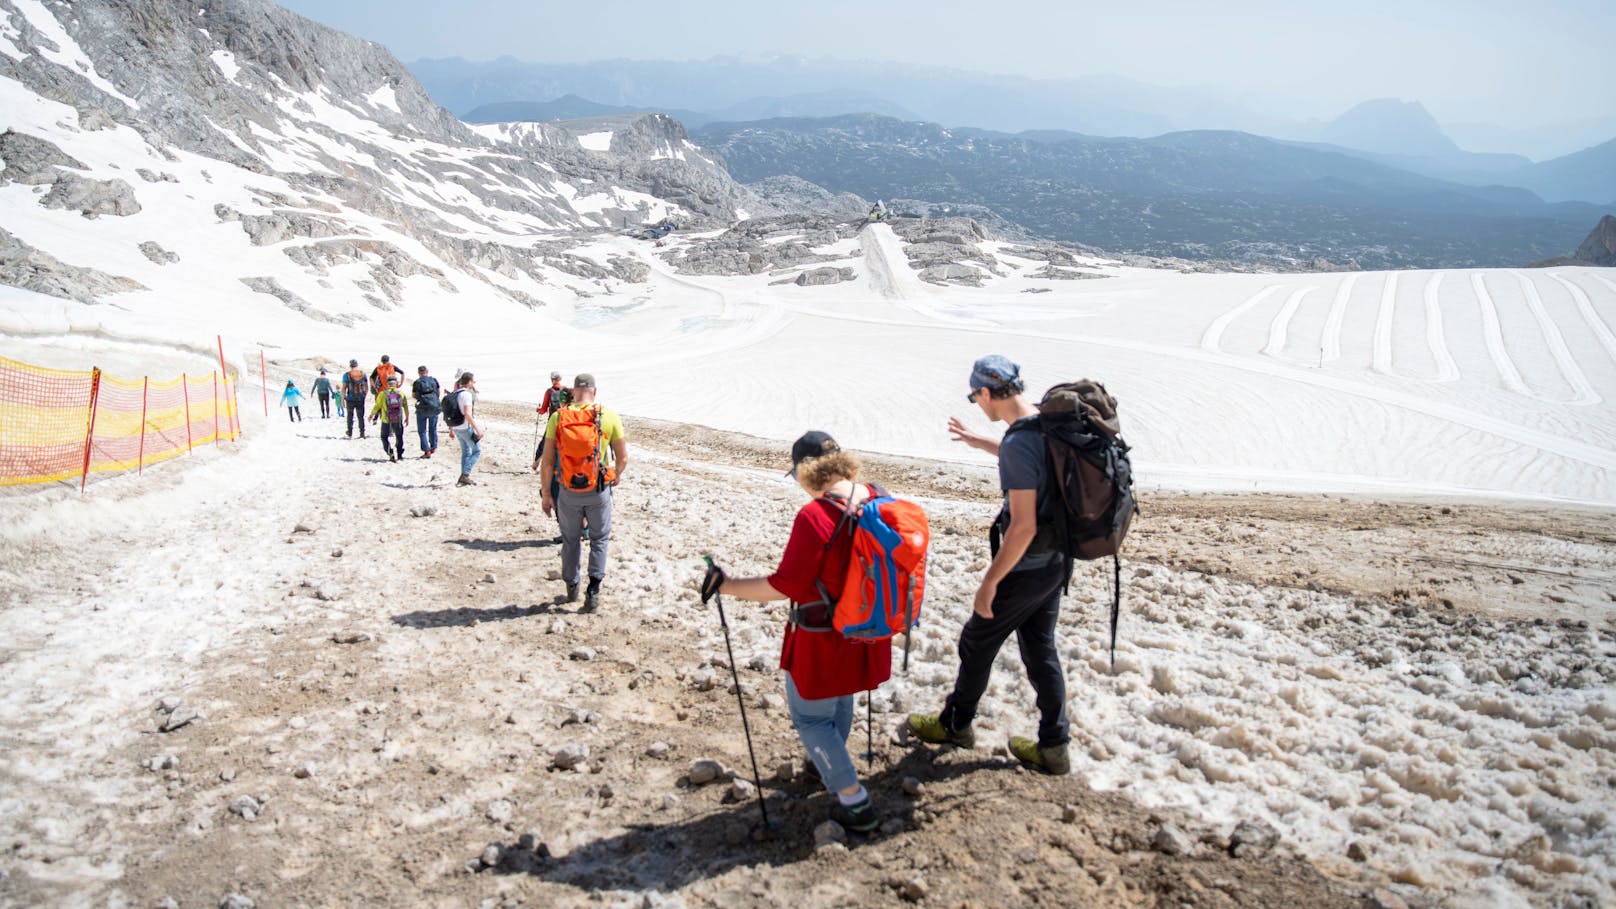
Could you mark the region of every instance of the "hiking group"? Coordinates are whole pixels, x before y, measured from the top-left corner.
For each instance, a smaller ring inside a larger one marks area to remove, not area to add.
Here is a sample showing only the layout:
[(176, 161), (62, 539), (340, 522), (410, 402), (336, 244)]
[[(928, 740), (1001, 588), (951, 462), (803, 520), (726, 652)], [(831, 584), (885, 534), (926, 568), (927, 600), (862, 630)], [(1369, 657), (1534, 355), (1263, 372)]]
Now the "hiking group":
[[(953, 439), (997, 456), (1003, 505), (989, 533), (993, 557), (976, 590), (970, 616), (958, 635), (959, 666), (954, 686), (937, 713), (912, 713), (904, 726), (910, 737), (925, 743), (975, 747), (973, 720), (999, 650), (1014, 633), (1041, 717), (1036, 738), (1010, 737), (1009, 750), (1019, 761), (1051, 775), (1069, 773), (1065, 680), (1055, 638), (1062, 592), (1070, 582), (1075, 560), (1111, 555), (1119, 578), (1117, 555), (1135, 510), (1126, 444), (1120, 439), (1114, 401), (1097, 382), (1084, 381), (1054, 386), (1037, 405), (1027, 399), (1019, 365), (993, 354), (972, 365), (968, 398), (991, 421), (1009, 424), (999, 441), (972, 432), (956, 417), (948, 422)], [(826, 432), (810, 431), (792, 445), (790, 475), (811, 499), (799, 509), (776, 570), (767, 576), (729, 578), (711, 557), (700, 587), (702, 602), (716, 600), (728, 641), (722, 596), (762, 602), (784, 599), (791, 603), (780, 656), (790, 718), (807, 755), (805, 770), (836, 798), (831, 818), (849, 831), (869, 832), (881, 821), (848, 750), (857, 693), (872, 691), (891, 676), (892, 638), (909, 632), (920, 618), (929, 530), (920, 506), (890, 496), (880, 486), (859, 482), (861, 464)], [(1115, 641), (1119, 588), (1112, 599), (1112, 651)]]
[[(972, 364), (967, 397), (991, 422), (1008, 424), (999, 440), (972, 432), (956, 417), (947, 422), (952, 439), (997, 457), (1002, 503), (988, 534), (992, 558), (976, 589), (969, 617), (959, 632), (956, 682), (936, 713), (911, 713), (903, 728), (919, 742), (974, 748), (973, 722), (1000, 648), (1014, 634), (1040, 717), (1036, 737), (1012, 736), (1008, 748), (1020, 762), (1049, 774), (1069, 773), (1065, 678), (1055, 637), (1062, 598), (1077, 560), (1112, 556), (1115, 577), (1110, 629), (1113, 660), (1120, 600), (1120, 548), (1135, 511), (1128, 448), (1120, 436), (1115, 401), (1099, 383), (1086, 380), (1053, 386), (1037, 404), (1028, 399), (1018, 364), (992, 354)], [(923, 508), (860, 479), (862, 464), (828, 433), (810, 430), (791, 445), (789, 475), (810, 498), (797, 512), (776, 569), (769, 575), (729, 578), (710, 555), (700, 587), (702, 603), (716, 601), (728, 645), (723, 596), (758, 602), (789, 601), (780, 659), (790, 719), (807, 754), (804, 769), (836, 798), (831, 817), (849, 831), (871, 832), (881, 821), (848, 750), (858, 692), (872, 692), (892, 675), (892, 639), (903, 634), (905, 650), (923, 605), (929, 526)], [(535, 413), (544, 424), (531, 466), (539, 473), (541, 506), (559, 523), (564, 602), (577, 602), (582, 586), (584, 614), (598, 611), (611, 538), (613, 493), (629, 462), (623, 423), (617, 412), (598, 403), (595, 376), (580, 372), (569, 387), (555, 371)], [(462, 449), (458, 485), (477, 485), (470, 475), (482, 451), (474, 375), (462, 371), (447, 395), (422, 365), (412, 387), (422, 459), (436, 452), (439, 413)], [(365, 397), (375, 396), (369, 412), (392, 462), (403, 457), (403, 427), (410, 414), (398, 371), (385, 355), (368, 377), (353, 359), (341, 382), (350, 439), (357, 419), (360, 438), (365, 438)], [(313, 389), (326, 416), (331, 389), (323, 370)], [(737, 675), (735, 686), (750, 753), (753, 747)], [(293, 418), (300, 393), (289, 381), (286, 397)], [(760, 809), (767, 814), (753, 757)]]

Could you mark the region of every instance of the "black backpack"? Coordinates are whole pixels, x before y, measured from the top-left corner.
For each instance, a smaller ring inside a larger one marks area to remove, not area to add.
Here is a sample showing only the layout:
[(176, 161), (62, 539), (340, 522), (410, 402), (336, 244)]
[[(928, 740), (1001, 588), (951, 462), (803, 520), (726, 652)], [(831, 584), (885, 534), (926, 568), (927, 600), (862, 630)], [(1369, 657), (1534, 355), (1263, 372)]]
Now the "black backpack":
[(415, 397), (420, 407), (429, 411), (439, 410), (440, 406), (440, 385), (434, 377), (426, 376), (416, 380), (414, 384)]
[[(1037, 503), (1037, 533), (1028, 552), (1059, 552), (1066, 558), (1068, 586), (1076, 560), (1091, 560), (1111, 555), (1114, 565), (1114, 593), (1111, 614), (1111, 659), (1113, 666), (1120, 609), (1120, 550), (1134, 516), (1139, 510), (1134, 497), (1129, 447), (1121, 438), (1116, 403), (1101, 383), (1086, 379), (1054, 386), (1043, 397), (1038, 415), (1014, 422), (1005, 434), (1035, 430), (1044, 437), (1047, 484)], [(1010, 516), (1006, 507), (990, 531), (990, 543), (995, 555)]]
[(457, 388), (441, 398), (442, 413), (447, 427), (456, 427), (466, 423), (465, 416), (460, 407), (458, 397), (460, 389)]

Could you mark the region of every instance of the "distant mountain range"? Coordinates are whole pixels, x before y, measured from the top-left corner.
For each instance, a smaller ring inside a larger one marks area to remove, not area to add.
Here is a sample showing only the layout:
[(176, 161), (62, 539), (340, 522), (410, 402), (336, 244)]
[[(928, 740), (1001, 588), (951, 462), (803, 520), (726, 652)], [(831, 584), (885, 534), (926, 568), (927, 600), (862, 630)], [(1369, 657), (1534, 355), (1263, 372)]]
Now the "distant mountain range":
[(1191, 131), (1144, 139), (1101, 138), (1057, 131), (1011, 134), (975, 129), (955, 129), (871, 115), (709, 124), (692, 132), (692, 139), (723, 156), (735, 178), (747, 183), (778, 175), (796, 176), (837, 192), (985, 206), (1043, 236), (1125, 253), (1292, 264), (1321, 258), (1373, 268), (1517, 265), (1559, 255), (1575, 247), (1604, 211), (1581, 203), (1547, 204), (1528, 190), (1505, 187), (1478, 187), (1434, 179), (1351, 155), (1228, 131)]
[(699, 111), (708, 121), (740, 121), (779, 117), (817, 117), (862, 112), (1014, 133), (1034, 129), (1065, 129), (1090, 135), (1146, 137), (1177, 131), (1229, 129), (1289, 140), (1341, 144), (1376, 152), (1422, 156), (1457, 138), (1463, 148), (1527, 155), (1536, 160), (1558, 157), (1616, 138), (1616, 112), (1568, 123), (1514, 130), (1483, 123), (1453, 124), (1442, 138), (1424, 136), (1439, 146), (1366, 147), (1327, 132), (1346, 129), (1355, 135), (1399, 136), (1385, 121), (1413, 122), (1397, 111), (1398, 101), (1371, 101), (1334, 119), (1275, 102), (1256, 103), (1204, 88), (1160, 86), (1108, 75), (1053, 80), (988, 74), (952, 68), (795, 57), (749, 60), (722, 57), (703, 61), (614, 60), (571, 64), (529, 63), (507, 57), (477, 63), (457, 58), (415, 61), (410, 68), (439, 103), (463, 117), (485, 104), (515, 101), (540, 102), (573, 94), (609, 105), (668, 113), (695, 127), (701, 123), (674, 113)]

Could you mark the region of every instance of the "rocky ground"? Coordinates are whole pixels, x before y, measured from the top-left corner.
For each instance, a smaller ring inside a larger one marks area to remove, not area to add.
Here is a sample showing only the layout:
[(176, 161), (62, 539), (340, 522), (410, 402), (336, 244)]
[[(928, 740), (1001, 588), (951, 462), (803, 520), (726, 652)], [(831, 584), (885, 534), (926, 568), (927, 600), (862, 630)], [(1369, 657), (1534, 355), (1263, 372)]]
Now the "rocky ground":
[[(871, 478), (926, 502), (934, 523), (931, 620), (915, 642), (913, 675), (878, 694), (868, 783), (887, 821), (866, 838), (820, 826), (831, 801), (804, 779), (775, 664), (781, 608), (726, 603), (773, 834), (763, 838), (722, 629), (694, 592), (704, 551), (737, 574), (770, 570), (801, 494), (783, 478), (780, 443), (631, 419), (631, 462), (618, 492), (607, 598), (594, 616), (561, 602), (554, 525), (539, 509), (528, 409), (490, 406), (493, 426), (475, 488), (454, 488), (457, 452), (446, 442), (437, 459), (388, 463), (373, 439), (348, 441), (319, 421), (285, 432), (295, 471), (260, 463), (229, 476), (227, 458), (148, 473), (145, 483), (101, 484), (94, 526), (12, 528), (0, 589), (0, 679), (8, 690), (0, 732), (0, 905), (841, 906), (845, 905), (1382, 906), (1448, 904), (1447, 878), (1398, 874), (1371, 833), (1340, 857), (1260, 822), (1224, 823), (1190, 811), (1148, 806), (1127, 788), (1096, 791), (1083, 771), (1053, 779), (1016, 768), (992, 733), (974, 751), (908, 746), (895, 732), (903, 711), (935, 706), (950, 679), (952, 638), (986, 554), (981, 532), (993, 508), (993, 475), (984, 467), (871, 457)], [(1129, 675), (1129, 654), (1162, 621), (1193, 623), (1194, 600), (1162, 603), (1163, 584), (1225, 583), (1285, 597), (1353, 598), (1400, 637), (1460, 623), (1539, 629), (1543, 648), (1610, 654), (1616, 529), (1605, 512), (1353, 498), (1148, 494), (1128, 561), (1132, 597), (1115, 675)], [(1061, 632), (1073, 641), (1073, 689), (1096, 677), (1102, 636), (1100, 571), (1080, 576)], [(1032, 700), (1012, 654), (1005, 655), (983, 714), (987, 733), (1027, 726)], [(1518, 892), (1577, 906), (1589, 890), (1547, 888), (1524, 864)], [(9, 517), (34, 509), (36, 490), (0, 499)], [(45, 492), (47, 516), (81, 507)]]

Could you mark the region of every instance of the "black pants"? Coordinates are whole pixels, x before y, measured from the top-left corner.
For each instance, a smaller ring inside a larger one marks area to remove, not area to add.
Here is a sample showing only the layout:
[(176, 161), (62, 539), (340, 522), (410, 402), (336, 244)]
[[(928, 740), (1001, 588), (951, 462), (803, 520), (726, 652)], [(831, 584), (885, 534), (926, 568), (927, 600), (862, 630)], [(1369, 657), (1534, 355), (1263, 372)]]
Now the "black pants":
[(292, 406), (288, 407), (289, 417), (289, 422), (294, 420), (297, 421), (301, 421), (300, 407)]
[(347, 435), (351, 438), (354, 434), (355, 423), (357, 422), (360, 437), (364, 438), (366, 434), (365, 427), (365, 420), (363, 412), (364, 406), (364, 397), (355, 398), (350, 396), (346, 398)]
[(318, 397), (322, 418), (329, 418), (331, 414), (331, 397), (327, 394), (320, 394)]
[(1065, 682), (1055, 638), (1062, 588), (1066, 578), (1065, 564), (1061, 560), (1046, 568), (1010, 572), (999, 584), (993, 604), (993, 619), (984, 619), (973, 613), (961, 631), (958, 648), (961, 664), (953, 691), (948, 697), (940, 717), (945, 726), (958, 731), (971, 723), (989, 682), (992, 666), (1001, 646), (1013, 632), (1017, 636), (1022, 662), (1035, 690), (1040, 719), (1038, 745), (1048, 747), (1067, 743), (1070, 737), (1065, 708)]
[(381, 438), (384, 450), (390, 457), (402, 458), (404, 454), (404, 427), (403, 423), (379, 423)]

